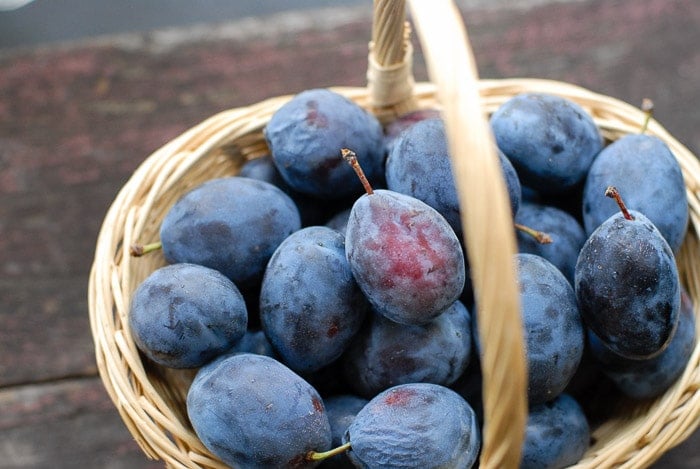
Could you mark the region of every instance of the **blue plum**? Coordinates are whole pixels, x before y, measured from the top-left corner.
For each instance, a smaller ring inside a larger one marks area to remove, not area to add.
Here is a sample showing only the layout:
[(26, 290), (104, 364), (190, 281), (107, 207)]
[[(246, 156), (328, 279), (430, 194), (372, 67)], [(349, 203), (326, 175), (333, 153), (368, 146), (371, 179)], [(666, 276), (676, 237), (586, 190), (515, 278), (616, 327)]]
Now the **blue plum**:
[(543, 93), (521, 93), (507, 100), (491, 116), (491, 126), (498, 146), (514, 165), (522, 183), (542, 193), (559, 194), (568, 192), (584, 181), (594, 158), (603, 147), (603, 140), (597, 127), (591, 116), (578, 104), (568, 99), (556, 95)]
[(173, 368), (197, 368), (227, 350), (243, 337), (247, 326), (247, 310), (241, 294), (235, 285), (218, 271), (198, 265), (182, 263), (159, 268), (148, 276), (137, 288), (132, 299), (129, 315), (129, 326), (138, 348), (149, 358), (159, 364)]
[(391, 320), (405, 324), (424, 324), (431, 321), (459, 298), (464, 288), (466, 275), (464, 256), (459, 240), (447, 221), (436, 210), (415, 198), (392, 191), (379, 189), (356, 200), (352, 207), (346, 230), (346, 255), (355, 279), (374, 309)]
[(301, 224), (298, 210), (292, 199), (273, 184), (244, 177), (226, 177), (207, 181), (183, 195), (167, 213), (161, 226), (160, 235), (165, 259), (171, 263), (185, 262), (203, 265), (221, 271), (241, 289), (246, 289), (260, 282), (267, 262), (278, 245), (290, 234), (300, 228)]
[(447, 387), (428, 383), (411, 383), (392, 387), (375, 396), (356, 416), (344, 437), (344, 442), (350, 442), (351, 448), (348, 455), (358, 468), (444, 468), (465, 469), (473, 466), (480, 450), (481, 438), (474, 411), (464, 399)]
[(574, 375), (582, 358), (585, 344), (585, 334), (574, 291), (571, 285), (564, 276), (552, 263), (537, 255), (524, 253), (516, 255), (523, 325), (525, 333), (528, 373), (528, 399), (531, 405), (551, 400), (562, 392)]
[(529, 202), (523, 202), (515, 218), (515, 222), (545, 233), (553, 240), (546, 244), (541, 243), (531, 236), (521, 231), (516, 233), (519, 252), (535, 254), (545, 258), (557, 267), (573, 285), (575, 267), (579, 252), (587, 238), (583, 228), (575, 218), (565, 211), (556, 207)]
[(371, 397), (391, 386), (413, 382), (427, 382), (444, 385), (449, 385), (456, 381), (468, 366), (471, 356), (471, 325), (470, 314), (461, 302), (457, 301), (438, 317), (425, 325), (405, 325), (397, 323), (377, 314), (373, 315), (367, 325), (358, 335), (343, 357), (346, 376), (348, 382), (358, 394), (364, 397)]
[(574, 464), (582, 458), (590, 443), (590, 427), (582, 408), (576, 400), (567, 394), (562, 394), (555, 399), (549, 402), (533, 406), (529, 410), (525, 433), (522, 458), (520, 469), (560, 469)]
[(683, 291), (678, 327), (667, 348), (658, 355), (650, 359), (634, 360), (619, 356), (606, 347), (602, 342), (593, 332), (589, 331), (588, 336), (592, 355), (600, 369), (614, 382), (616, 386), (624, 395), (636, 399), (644, 399), (656, 397), (666, 391), (681, 376), (687, 365), (696, 343), (696, 322), (692, 302), (687, 294)]
[(310, 451), (327, 451), (331, 445), (331, 429), (322, 399), (315, 389), (300, 377), (275, 359), (261, 355), (243, 353), (229, 356), (211, 363), (200, 369), (189, 389), (186, 402), (189, 419), (198, 437), (209, 450), (227, 464), (241, 469), (266, 468), (294, 468), (313, 467), (319, 464), (309, 460), (307, 456)]
[(614, 352), (622, 356), (633, 359), (650, 358), (662, 352), (668, 345), (677, 326), (680, 308), (680, 281), (674, 256), (668, 244), (653, 223), (640, 212), (630, 210), (612, 215), (591, 234), (582, 248), (575, 268), (575, 288), (582, 316), (587, 326)]
[(279, 246), (269, 261), (262, 283), (260, 294), (260, 316), (262, 328), (270, 342), (285, 364), (295, 371), (305, 373), (315, 371), (339, 358), (361, 326), (370, 305), (355, 281), (345, 255), (345, 240), (343, 235), (329, 227), (315, 226), (301, 229), (287, 237)]
[[(461, 239), (462, 231), (459, 202), (453, 175), (443, 121), (439, 118), (431, 118), (417, 122), (402, 132), (396, 139), (386, 161), (386, 180), (388, 189), (417, 198), (437, 210), (450, 224)], [(512, 212), (517, 212), (521, 197), (520, 181), (511, 163), (500, 151), (499, 156), (509, 195)]]
[(625, 197), (625, 202), (628, 208), (643, 213), (660, 231), (674, 252), (678, 251), (687, 231), (689, 212), (686, 190), (682, 173), (678, 162), (669, 148), (663, 141), (654, 136), (629, 134), (610, 144), (595, 158), (585, 182), (583, 197), (583, 222), (588, 236), (608, 218), (619, 210), (612, 200), (601, 200), (600, 196), (608, 186), (615, 186)]
[(343, 161), (340, 155), (341, 148), (352, 148), (360, 159), (370, 181), (382, 181), (384, 170), (383, 130), (377, 119), (355, 103), (340, 94), (328, 89), (310, 89), (297, 94), (274, 113), (265, 128), (264, 133), (275, 164), (285, 181), (294, 189), (300, 192), (319, 197), (336, 199), (360, 194), (362, 187), (350, 168)]

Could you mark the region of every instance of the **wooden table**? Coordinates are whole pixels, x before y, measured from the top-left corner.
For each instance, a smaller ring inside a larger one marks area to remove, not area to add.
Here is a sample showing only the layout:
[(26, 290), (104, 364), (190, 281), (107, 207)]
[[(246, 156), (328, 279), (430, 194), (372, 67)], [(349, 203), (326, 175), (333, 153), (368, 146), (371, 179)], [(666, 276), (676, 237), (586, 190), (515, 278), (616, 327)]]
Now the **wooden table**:
[[(140, 162), (151, 152), (186, 129), (218, 111), (309, 88), (333, 85), (364, 85), (367, 43), (370, 33), (369, 5), (366, 10), (338, 9), (331, 15), (280, 16), (210, 28), (118, 37), (58, 46), (0, 51), (0, 389), (0, 468), (33, 467), (80, 467), (143, 468), (163, 466), (144, 457), (121, 422), (98, 377), (88, 321), (86, 288), (97, 232), (111, 200)], [(635, 104), (648, 96), (656, 102), (656, 118), (697, 155), (700, 149), (700, 3), (695, 0), (586, 0), (546, 4), (526, 10), (497, 8), (464, 10), (482, 77), (533, 76), (569, 81)], [(656, 468), (700, 468), (700, 431), (664, 457)], [(417, 79), (427, 78), (419, 51), (416, 60)]]

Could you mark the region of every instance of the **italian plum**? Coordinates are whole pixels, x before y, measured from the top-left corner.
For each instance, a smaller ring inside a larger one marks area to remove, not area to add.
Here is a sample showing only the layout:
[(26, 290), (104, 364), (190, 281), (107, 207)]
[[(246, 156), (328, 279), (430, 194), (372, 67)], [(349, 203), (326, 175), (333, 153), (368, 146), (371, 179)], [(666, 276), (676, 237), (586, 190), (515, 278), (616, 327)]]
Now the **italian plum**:
[(247, 325), (247, 312), (244, 300), (237, 287), (227, 278), (217, 271), (203, 266), (182, 263), (162, 267), (153, 272), (139, 285), (132, 299), (129, 316), (129, 324), (135, 343), (146, 356), (157, 363), (173, 368), (196, 368), (229, 349), (244, 336)]
[(346, 229), (346, 255), (358, 284), (376, 311), (394, 321), (406, 324), (424, 324), (432, 320), (458, 299), (464, 287), (466, 275), (463, 252), (458, 238), (448, 223), (437, 211), (415, 198), (391, 191), (379, 189), (370, 195), (363, 195), (353, 205)]
[(578, 104), (565, 98), (544, 93), (522, 93), (507, 100), (491, 116), (491, 125), (498, 147), (513, 164), (523, 184), (543, 193), (561, 194), (569, 191), (584, 181), (594, 158), (603, 147), (603, 140), (595, 123), (589, 114)]
[(362, 396), (371, 397), (391, 386), (413, 382), (427, 382), (444, 385), (449, 385), (456, 381), (466, 369), (471, 357), (471, 322), (469, 313), (462, 303), (457, 301), (438, 317), (425, 325), (402, 325), (375, 313), (355, 339), (343, 358), (347, 382)]
[(677, 326), (680, 307), (680, 283), (674, 256), (670, 247), (653, 223), (641, 213), (634, 210), (627, 210), (619, 198), (619, 193), (612, 187), (605, 192), (618, 198), (621, 210), (604, 221), (588, 238), (580, 252), (575, 269), (575, 288), (583, 319), (588, 327), (614, 352), (624, 357), (636, 359), (650, 358), (662, 352), (667, 346)]
[(585, 340), (584, 328), (576, 301), (576, 297), (572, 286), (555, 266), (544, 258), (532, 254), (522, 253), (516, 255), (523, 325), (525, 336), (528, 373), (528, 399), (531, 405), (548, 401), (554, 398), (564, 390), (574, 375), (583, 355)]
[(207, 448), (227, 464), (242, 469), (265, 468), (292, 468), (313, 467), (318, 464), (307, 458), (308, 452), (329, 450), (331, 443), (331, 429), (322, 399), (313, 387), (284, 365), (272, 358), (260, 355), (243, 353), (233, 355), (204, 366), (197, 374), (187, 394), (187, 412), (195, 432)]
[(260, 315), (262, 327), (271, 344), (287, 366), (300, 373), (315, 371), (337, 359), (341, 355), (361, 326), (369, 305), (355, 281), (345, 256), (345, 241), (343, 235), (331, 228), (315, 226), (301, 229), (288, 237), (281, 243), (269, 261), (262, 283), (260, 295)]
[(579, 461), (589, 446), (590, 438), (590, 428), (584, 412), (576, 400), (567, 394), (562, 394), (554, 400), (530, 407), (526, 425), (520, 469), (558, 469), (570, 466)]
[(579, 252), (587, 238), (583, 228), (577, 220), (567, 212), (556, 207), (530, 202), (523, 202), (515, 218), (515, 222), (538, 230), (547, 234), (552, 241), (548, 243), (541, 243), (531, 236), (519, 230), (516, 234), (519, 252), (535, 254), (545, 258), (553, 264), (562, 272), (572, 285), (574, 281), (574, 271)]
[(161, 226), (160, 235), (164, 256), (169, 263), (185, 262), (203, 265), (221, 271), (241, 289), (246, 289), (260, 282), (266, 265), (273, 252), (285, 237), (300, 228), (300, 216), (296, 206), (289, 196), (270, 183), (243, 177), (226, 177), (207, 181), (183, 195), (167, 213)]
[(411, 383), (392, 387), (375, 396), (356, 416), (344, 437), (344, 442), (350, 442), (351, 446), (348, 456), (358, 467), (373, 468), (447, 468), (461, 469), (473, 467), (481, 447), (481, 438), (475, 414), (469, 403), (452, 390), (443, 386), (427, 383)]
[(275, 112), (263, 131), (275, 164), (285, 181), (296, 191), (315, 196), (334, 199), (357, 195), (361, 192), (362, 187), (350, 168), (337, 156), (340, 148), (352, 148), (360, 157), (368, 178), (374, 182), (383, 181), (384, 168), (383, 130), (377, 119), (348, 98), (328, 89), (311, 89), (297, 94)]
[(355, 169), (367, 192), (355, 201), (351, 209), (346, 229), (346, 256), (355, 279), (375, 311), (394, 321), (404, 324), (424, 324), (436, 317), (459, 298), (464, 288), (466, 277), (465, 259), (459, 239), (444, 217), (431, 207), (416, 198), (388, 190), (381, 189), (374, 191), (365, 177), (352, 150), (342, 149), (343, 158)]

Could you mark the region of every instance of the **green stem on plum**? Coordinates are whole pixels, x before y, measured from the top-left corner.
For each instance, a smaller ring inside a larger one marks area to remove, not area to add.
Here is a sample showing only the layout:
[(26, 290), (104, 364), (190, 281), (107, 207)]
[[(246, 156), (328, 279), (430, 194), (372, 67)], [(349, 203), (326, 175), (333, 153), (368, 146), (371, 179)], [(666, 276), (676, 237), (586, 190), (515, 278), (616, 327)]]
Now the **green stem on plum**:
[(134, 257), (140, 257), (153, 251), (158, 250), (162, 248), (162, 244), (159, 240), (158, 242), (156, 242), (144, 245), (140, 244), (132, 244), (129, 249), (130, 255)]
[(644, 122), (643, 122), (640, 134), (644, 134), (647, 131), (648, 125), (653, 115), (654, 105), (652, 100), (648, 98), (644, 98), (642, 101), (641, 110), (644, 112), (645, 116)]
[(343, 453), (347, 451), (351, 448), (351, 442), (346, 443), (328, 451), (322, 452), (311, 451), (306, 454), (306, 459), (310, 461), (321, 461), (329, 458)]
[(374, 191), (373, 190), (362, 169), (357, 159), (357, 154), (353, 151), (345, 148), (341, 149), (341, 154), (344, 160), (348, 162), (358, 176), (365, 190), (368, 195), (372, 195)]
[(619, 207), (625, 219), (630, 220), (635, 220), (634, 216), (629, 212), (617, 188), (613, 186), (607, 186), (605, 193), (606, 196), (615, 200)]
[(514, 223), (514, 227), (518, 230), (533, 237), (539, 244), (549, 244), (552, 242), (552, 238), (546, 233), (518, 223)]

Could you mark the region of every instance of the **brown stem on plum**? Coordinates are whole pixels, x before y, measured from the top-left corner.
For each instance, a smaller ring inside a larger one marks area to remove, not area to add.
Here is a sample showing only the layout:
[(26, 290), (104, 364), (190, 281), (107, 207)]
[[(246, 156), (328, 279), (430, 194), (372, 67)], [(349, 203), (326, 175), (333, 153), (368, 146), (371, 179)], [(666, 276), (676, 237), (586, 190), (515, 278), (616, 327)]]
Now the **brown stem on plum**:
[(353, 151), (345, 148), (341, 149), (341, 154), (344, 160), (348, 162), (358, 176), (365, 190), (368, 195), (372, 195), (374, 191), (373, 190), (362, 169), (357, 159), (357, 154)]
[(630, 220), (635, 220), (634, 216), (629, 212), (626, 206), (623, 201), (618, 189), (613, 186), (608, 186), (605, 192), (606, 196), (615, 200), (619, 207), (625, 219)]
[(649, 123), (653, 115), (654, 105), (652, 100), (648, 98), (644, 98), (642, 101), (641, 109), (645, 114), (645, 119), (642, 125), (641, 132), (639, 133), (643, 134), (646, 132)]
[(533, 229), (533, 228), (515, 222), (514, 226), (516, 229), (534, 238), (538, 243), (543, 244), (549, 244), (552, 242), (552, 238), (547, 233)]
[(347, 451), (351, 448), (351, 442), (346, 443), (328, 451), (322, 452), (311, 451), (306, 454), (306, 461), (322, 461), (329, 458), (343, 453)]
[(129, 251), (131, 256), (136, 257), (140, 257), (153, 251), (158, 250), (162, 248), (162, 244), (159, 240), (158, 242), (156, 242), (144, 245), (135, 243), (130, 246)]

